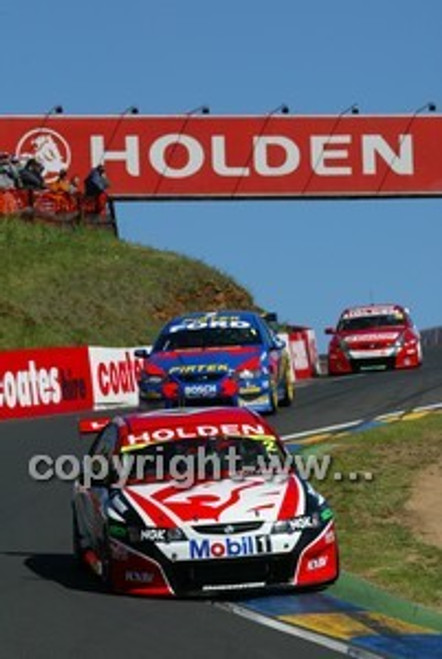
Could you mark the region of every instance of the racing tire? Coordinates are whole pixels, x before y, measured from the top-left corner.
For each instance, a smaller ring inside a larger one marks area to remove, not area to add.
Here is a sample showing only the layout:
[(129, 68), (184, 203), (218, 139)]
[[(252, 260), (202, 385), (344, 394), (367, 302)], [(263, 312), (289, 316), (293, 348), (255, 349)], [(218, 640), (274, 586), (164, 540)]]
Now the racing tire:
[(111, 564), (111, 556), (108, 537), (107, 532), (103, 539), (102, 546), (100, 550), (101, 572), (100, 578), (103, 586), (106, 591), (113, 591), (113, 584)]
[(280, 407), (290, 407), (293, 401), (294, 397), (294, 384), (291, 380), (289, 374), (287, 373), (285, 378), (284, 393), (283, 398), (279, 402)]
[(77, 518), (74, 508), (72, 511), (72, 538), (73, 552), (75, 561), (79, 567), (84, 567), (83, 551), (81, 545), (81, 540), (80, 535)]
[(276, 385), (274, 383), (270, 383), (269, 398), (269, 406), (268, 415), (272, 415), (276, 413), (278, 408), (278, 393)]

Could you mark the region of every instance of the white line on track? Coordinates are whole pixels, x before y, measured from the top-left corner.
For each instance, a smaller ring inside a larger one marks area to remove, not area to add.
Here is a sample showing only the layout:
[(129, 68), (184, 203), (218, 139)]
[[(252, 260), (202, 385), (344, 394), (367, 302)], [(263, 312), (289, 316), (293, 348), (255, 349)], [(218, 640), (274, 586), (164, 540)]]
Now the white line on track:
[(313, 434), (318, 434), (340, 430), (353, 427), (364, 423), (364, 419), (360, 419), (343, 423), (304, 431), (285, 435), (281, 436), (282, 441), (287, 441), (294, 438), (299, 439), (306, 437)]
[(269, 617), (233, 603), (215, 603), (215, 606), (236, 614), (257, 623), (302, 639), (306, 641), (320, 645), (343, 655), (357, 659), (380, 659), (381, 656), (365, 650), (360, 649), (343, 642), (284, 622), (275, 618)]
[(371, 418), (365, 418), (319, 428), (312, 429), (300, 432), (283, 435), (280, 437), (284, 441), (288, 441), (294, 439), (301, 439), (312, 435), (348, 429), (370, 422), (387, 420), (390, 418), (398, 416), (398, 417), (416, 413), (442, 409), (442, 402), (416, 407), (406, 410), (398, 410)]

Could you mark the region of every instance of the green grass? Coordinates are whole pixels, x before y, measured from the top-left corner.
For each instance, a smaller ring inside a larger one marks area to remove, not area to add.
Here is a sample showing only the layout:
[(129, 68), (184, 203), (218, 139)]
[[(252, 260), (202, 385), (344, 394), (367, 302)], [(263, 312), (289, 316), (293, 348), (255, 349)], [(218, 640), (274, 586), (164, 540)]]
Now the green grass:
[[(406, 504), (420, 471), (442, 460), (442, 415), (434, 414), (423, 419), (396, 423), (344, 438), (333, 440), (333, 444), (322, 447), (321, 452), (332, 455), (332, 466), (325, 481), (313, 482), (328, 499), (336, 514), (342, 565), (344, 570), (365, 578), (395, 595), (442, 611), (442, 549), (432, 544), (419, 533), (419, 526), (412, 527)], [(351, 472), (372, 472), (374, 476), (372, 482), (361, 480), (353, 484), (348, 478), (336, 483), (333, 476), (337, 471), (347, 475)], [(432, 512), (442, 523), (442, 482), (440, 486), (441, 506)]]
[(136, 345), (150, 342), (160, 328), (171, 316), (191, 311), (225, 308), (255, 308), (251, 295), (230, 277), (202, 262), (168, 251), (161, 251), (124, 242), (107, 232), (88, 228), (66, 229), (2, 218), (0, 227), (0, 349), (24, 347), (89, 344), (102, 345)]

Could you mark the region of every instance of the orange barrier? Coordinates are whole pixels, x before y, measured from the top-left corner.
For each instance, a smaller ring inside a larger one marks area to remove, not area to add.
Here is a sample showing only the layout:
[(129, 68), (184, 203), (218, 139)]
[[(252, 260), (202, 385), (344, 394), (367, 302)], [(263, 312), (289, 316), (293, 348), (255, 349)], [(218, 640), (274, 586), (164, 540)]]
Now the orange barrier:
[(49, 213), (53, 214), (78, 212), (78, 213), (106, 215), (108, 211), (108, 199), (104, 194), (96, 198), (92, 198), (77, 194), (71, 194), (63, 191), (39, 190), (5, 189), (7, 190), (0, 190), (0, 215), (5, 215), (22, 211), (28, 209), (37, 212)]
[(104, 194), (97, 197), (86, 197), (80, 194), (72, 194), (62, 191), (15, 189), (0, 190), (0, 217), (14, 215), (27, 220), (43, 221), (60, 224), (73, 224), (82, 223), (111, 229), (117, 235), (117, 229), (112, 200)]

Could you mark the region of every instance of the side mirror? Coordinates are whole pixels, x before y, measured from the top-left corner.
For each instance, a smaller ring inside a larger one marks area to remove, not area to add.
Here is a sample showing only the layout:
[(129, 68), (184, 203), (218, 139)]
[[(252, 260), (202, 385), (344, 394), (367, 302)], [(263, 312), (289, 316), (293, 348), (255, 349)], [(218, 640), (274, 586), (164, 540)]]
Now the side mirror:
[(275, 337), (273, 343), (273, 348), (277, 350), (282, 350), (287, 347), (286, 341), (285, 341), (279, 337)]
[(336, 330), (332, 327), (327, 327), (324, 331), (326, 335), (334, 335), (336, 332)]
[(134, 356), (138, 358), (145, 359), (147, 359), (150, 354), (151, 350), (149, 350), (145, 348), (139, 348), (141, 349), (136, 349), (134, 352)]

